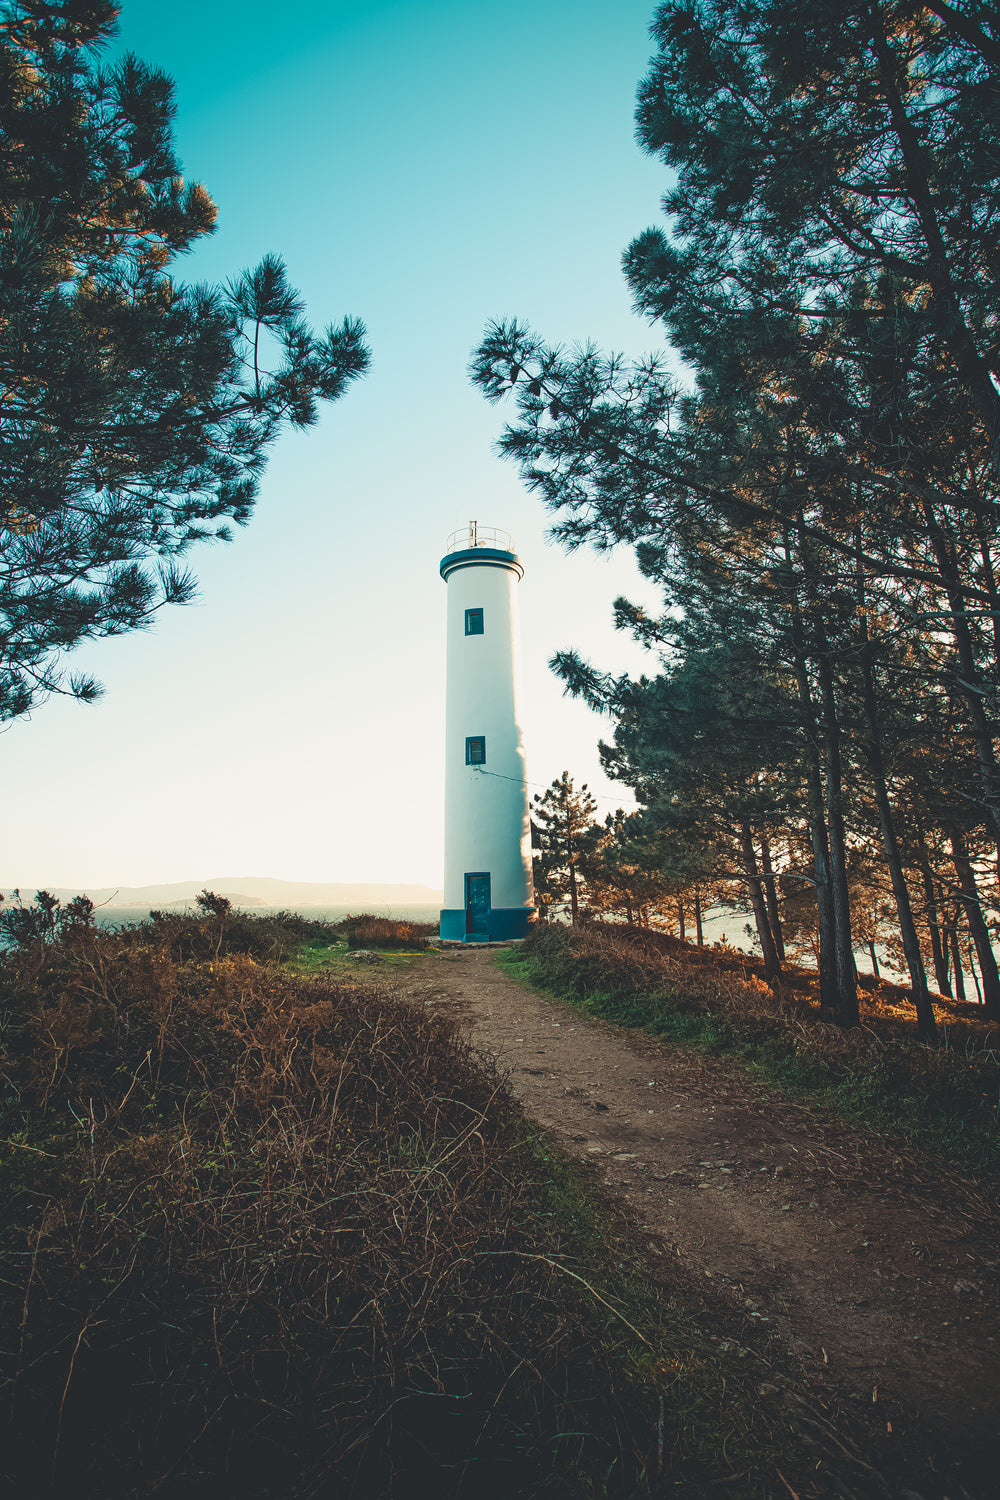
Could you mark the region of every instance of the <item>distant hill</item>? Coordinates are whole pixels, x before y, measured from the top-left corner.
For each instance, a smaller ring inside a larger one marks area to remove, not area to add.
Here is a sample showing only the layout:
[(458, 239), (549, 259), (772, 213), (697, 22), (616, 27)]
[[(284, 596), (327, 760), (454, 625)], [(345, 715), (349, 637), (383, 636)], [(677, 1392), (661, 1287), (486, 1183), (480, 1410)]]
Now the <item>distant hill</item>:
[[(99, 906), (148, 906), (156, 908), (189, 904), (204, 889), (229, 897), (237, 907), (273, 906), (294, 909), (313, 906), (353, 906), (359, 909), (389, 905), (440, 904), (444, 893), (426, 886), (414, 884), (342, 884), (286, 881), (265, 877), (240, 876), (212, 878), (138, 887), (73, 888), (51, 888), (53, 894), (64, 901), (82, 892)], [(21, 897), (26, 901), (34, 896), (34, 887), (21, 887)], [(4, 896), (10, 897), (13, 887), (5, 885), (2, 889)]]

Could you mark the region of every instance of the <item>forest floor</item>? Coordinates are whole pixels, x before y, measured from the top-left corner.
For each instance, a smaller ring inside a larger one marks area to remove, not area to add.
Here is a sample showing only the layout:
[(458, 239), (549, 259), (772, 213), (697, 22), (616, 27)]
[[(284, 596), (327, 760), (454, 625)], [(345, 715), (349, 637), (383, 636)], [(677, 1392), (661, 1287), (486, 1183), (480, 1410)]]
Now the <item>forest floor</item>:
[(910, 1500), (996, 1500), (1000, 1471), (1000, 1217), (980, 1185), (954, 1167), (798, 1102), (735, 1062), (584, 1016), (567, 1004), (537, 992), (505, 973), (493, 952), (463, 950), (419, 959), (396, 977), (409, 997), (460, 1022), (476, 1049), (497, 1059), (527, 1113), (587, 1170), (645, 1246), (651, 1276), (670, 1282), (682, 1270), (700, 1289), (700, 1302), (719, 1345), (759, 1363), (761, 1395), (787, 1391), (790, 1427), (807, 1443), (839, 1444), (869, 1463), (875, 1489)]

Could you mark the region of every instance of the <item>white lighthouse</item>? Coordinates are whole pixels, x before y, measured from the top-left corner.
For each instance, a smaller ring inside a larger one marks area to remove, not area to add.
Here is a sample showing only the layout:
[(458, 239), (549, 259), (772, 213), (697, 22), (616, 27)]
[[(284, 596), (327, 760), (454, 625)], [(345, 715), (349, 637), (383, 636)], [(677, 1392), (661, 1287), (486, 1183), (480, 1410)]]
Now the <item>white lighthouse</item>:
[(536, 916), (533, 894), (529, 813), (523, 735), (518, 714), (519, 641), (516, 587), (524, 572), (509, 534), (472, 523), (452, 535), (439, 570), (447, 585), (447, 670), (444, 898), (440, 937), (464, 942), (493, 941), (523, 937)]

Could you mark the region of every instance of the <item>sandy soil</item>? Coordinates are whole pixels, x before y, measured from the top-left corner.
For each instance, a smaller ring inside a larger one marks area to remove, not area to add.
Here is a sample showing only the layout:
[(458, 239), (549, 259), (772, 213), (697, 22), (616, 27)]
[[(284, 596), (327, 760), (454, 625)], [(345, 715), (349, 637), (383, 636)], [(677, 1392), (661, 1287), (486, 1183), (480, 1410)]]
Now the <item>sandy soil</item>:
[[(827, 1120), (748, 1077), (738, 1066), (584, 1017), (518, 983), (497, 967), (494, 952), (464, 950), (415, 965), (401, 986), (412, 998), (458, 1019), (479, 1050), (498, 1059), (528, 1113), (593, 1174), (648, 1245), (652, 1269), (664, 1256), (710, 1284), (716, 1302), (715, 1335), (730, 1349), (758, 1328), (762, 1344), (781, 1345), (784, 1373), (771, 1378), (815, 1393), (820, 1409), (852, 1412), (850, 1449), (857, 1454), (857, 1431), (868, 1433), (873, 1488), (911, 1500), (993, 1500), (1000, 1495), (1000, 1325), (998, 1220), (974, 1185), (932, 1160), (886, 1147), (882, 1139)], [(922, 1451), (916, 1490), (892, 1482), (893, 1450)]]

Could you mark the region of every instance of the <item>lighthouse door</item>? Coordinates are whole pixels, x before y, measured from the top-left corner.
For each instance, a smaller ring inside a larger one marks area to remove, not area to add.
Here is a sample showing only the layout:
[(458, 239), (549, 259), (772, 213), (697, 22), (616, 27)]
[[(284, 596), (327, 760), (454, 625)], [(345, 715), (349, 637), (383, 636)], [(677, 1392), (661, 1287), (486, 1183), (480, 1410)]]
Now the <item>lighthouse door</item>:
[(490, 875), (486, 873), (472, 873), (466, 875), (466, 937), (475, 940), (488, 940), (491, 890), (490, 892)]

